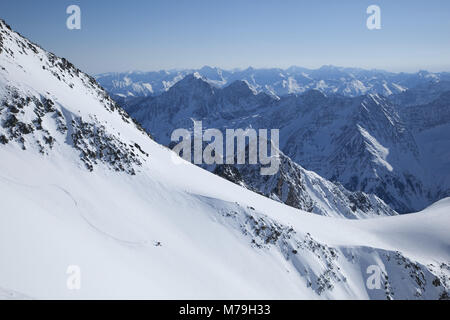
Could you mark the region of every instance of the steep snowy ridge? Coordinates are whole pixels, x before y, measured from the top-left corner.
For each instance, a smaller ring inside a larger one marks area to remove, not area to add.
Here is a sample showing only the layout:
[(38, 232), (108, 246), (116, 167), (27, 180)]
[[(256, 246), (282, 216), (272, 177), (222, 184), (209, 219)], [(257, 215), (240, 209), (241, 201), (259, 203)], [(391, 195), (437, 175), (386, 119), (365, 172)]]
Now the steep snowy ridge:
[[(58, 145), (61, 139), (75, 147), (83, 163), (91, 170), (94, 164), (102, 163), (112, 167), (117, 171), (134, 172), (134, 165), (141, 165), (148, 155), (142, 151), (137, 142), (127, 143), (122, 137), (128, 132), (123, 129), (133, 130), (138, 129), (145, 138), (149, 137), (108, 95), (92, 78), (83, 73), (63, 58), (59, 58), (43, 50), (17, 34), (10, 31), (7, 26), (3, 25), (1, 36), (3, 58), (0, 89), (2, 93), (0, 114), (3, 124), (0, 134), (0, 143), (5, 144), (11, 143), (18, 144), (24, 150), (37, 147), (40, 153), (47, 154), (52, 148), (65, 146)], [(71, 109), (67, 107), (73, 105), (74, 96), (79, 107)], [(101, 122), (96, 115), (100, 113), (102, 118)], [(50, 92), (49, 88), (53, 89), (57, 94)], [(111, 132), (107, 132), (105, 126)]]
[[(345, 298), (368, 299), (448, 299), (450, 284), (450, 267), (449, 198), (440, 202), (423, 212), (410, 215), (361, 220), (338, 219), (309, 214), (254, 193), (178, 158), (171, 151), (155, 142), (118, 107), (91, 78), (66, 63), (13, 32), (0, 21), (0, 97), (2, 102), (0, 128), (4, 141), (0, 146), (0, 253), (0, 298), (16, 299), (175, 298), (320, 299)], [(66, 272), (69, 266), (78, 266), (81, 271), (81, 290), (68, 290)], [(366, 284), (368, 266), (380, 268), (380, 289), (370, 289)]]

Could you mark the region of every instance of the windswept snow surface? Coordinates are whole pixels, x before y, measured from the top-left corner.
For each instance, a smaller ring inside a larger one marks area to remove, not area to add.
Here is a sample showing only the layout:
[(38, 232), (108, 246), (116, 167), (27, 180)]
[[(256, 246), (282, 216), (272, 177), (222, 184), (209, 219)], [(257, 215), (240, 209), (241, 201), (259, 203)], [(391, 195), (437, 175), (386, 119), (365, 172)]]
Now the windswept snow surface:
[[(153, 298), (158, 299), (399, 299), (435, 299), (448, 297), (450, 268), (450, 199), (443, 200), (421, 213), (360, 221), (331, 218), (310, 214), (271, 200), (216, 176), (176, 157), (173, 152), (155, 142), (118, 107), (93, 80), (66, 62), (33, 45), (0, 22), (0, 168), (0, 298), (71, 299)], [(79, 266), (81, 273), (80, 290), (69, 290), (67, 283), (71, 276), (66, 273), (69, 266)], [(374, 265), (381, 270), (381, 289), (369, 289), (367, 268)]]

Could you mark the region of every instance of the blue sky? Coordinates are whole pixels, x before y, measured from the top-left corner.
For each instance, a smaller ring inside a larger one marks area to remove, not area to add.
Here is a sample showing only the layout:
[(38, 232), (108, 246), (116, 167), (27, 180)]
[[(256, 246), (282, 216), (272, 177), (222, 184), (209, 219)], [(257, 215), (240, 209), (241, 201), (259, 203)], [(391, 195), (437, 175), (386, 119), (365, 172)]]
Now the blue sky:
[[(308, 0), (141, 0), (114, 1), (98, 0), (33, 0), (1, 0), (0, 5), (0, 18), (5, 19), (13, 28), (50, 51), (67, 58), (83, 70), (92, 74), (111, 71), (141, 70), (145, 71), (178, 68), (196, 68), (205, 65), (227, 68), (266, 67), (288, 67), (292, 65), (314, 68), (327, 64), (352, 67), (377, 68), (393, 71), (413, 72), (422, 69), (433, 71), (450, 71), (450, 0), (430, 0), (426, 1), (386, 0)], [(73, 3), (79, 5), (82, 13), (82, 30), (68, 30), (66, 26), (66, 8)], [(382, 29), (369, 31), (366, 27), (366, 9), (372, 3), (381, 7)]]

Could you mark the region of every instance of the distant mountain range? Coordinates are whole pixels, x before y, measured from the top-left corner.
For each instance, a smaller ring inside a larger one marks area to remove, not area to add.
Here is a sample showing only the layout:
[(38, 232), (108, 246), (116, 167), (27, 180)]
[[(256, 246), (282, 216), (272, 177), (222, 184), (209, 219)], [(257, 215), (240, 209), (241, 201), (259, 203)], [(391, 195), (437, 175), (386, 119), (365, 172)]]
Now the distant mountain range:
[(404, 92), (408, 89), (423, 85), (434, 84), (443, 81), (450, 81), (450, 73), (446, 72), (436, 73), (425, 71), (420, 71), (416, 73), (394, 73), (381, 70), (367, 70), (355, 68), (347, 68), (331, 66), (324, 66), (315, 70), (298, 67), (291, 67), (287, 69), (272, 68), (268, 69), (258, 69), (250, 68), (243, 70), (226, 70), (206, 66), (200, 69), (168, 70), (153, 72), (107, 73), (98, 75), (94, 78), (111, 94), (123, 97), (135, 96), (155, 96), (165, 92), (176, 83), (189, 74), (196, 74), (205, 78), (207, 82), (216, 87), (223, 88), (238, 80), (245, 81), (254, 93), (264, 92), (273, 97), (278, 97), (289, 94), (300, 94), (312, 89), (318, 90), (326, 94), (337, 94), (352, 97), (368, 94), (380, 94), (387, 96)]
[[(437, 81), (434, 75), (428, 77), (438, 82), (420, 83), (414, 88), (386, 97), (380, 94), (370, 94), (354, 97), (347, 97), (336, 94), (326, 94), (317, 90), (309, 90), (302, 94), (277, 97), (253, 89), (247, 81), (238, 80), (223, 88), (218, 88), (205, 78), (196, 73), (185, 77), (167, 91), (156, 97), (123, 98), (117, 97), (117, 101), (160, 143), (169, 145), (171, 132), (177, 128), (192, 129), (192, 120), (202, 120), (205, 128), (247, 128), (280, 128), (280, 145), (284, 166), (278, 179), (262, 180), (249, 168), (207, 168), (238, 183), (245, 185), (266, 195), (307, 211), (308, 197), (297, 195), (290, 189), (299, 191), (307, 185), (299, 176), (310, 177), (302, 167), (340, 185), (349, 192), (362, 192), (376, 195), (401, 213), (417, 211), (450, 194), (450, 117), (449, 82)], [(309, 211), (322, 211), (312, 205)], [(286, 181), (291, 188), (280, 188)], [(423, 92), (424, 86), (434, 89)], [(316, 192), (308, 190), (310, 196)], [(323, 202), (324, 197), (315, 203)]]

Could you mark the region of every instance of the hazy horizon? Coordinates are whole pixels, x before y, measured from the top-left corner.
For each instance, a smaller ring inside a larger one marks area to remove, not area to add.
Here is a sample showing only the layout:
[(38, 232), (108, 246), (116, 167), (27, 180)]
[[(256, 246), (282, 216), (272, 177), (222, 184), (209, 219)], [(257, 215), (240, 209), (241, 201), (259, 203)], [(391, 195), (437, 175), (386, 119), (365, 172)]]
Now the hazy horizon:
[(223, 68), (218, 66), (214, 66), (204, 65), (200, 67), (195, 68), (191, 67), (181, 68), (156, 69), (150, 70), (141, 70), (137, 69), (133, 70), (111, 71), (102, 72), (94, 74), (95, 76), (109, 74), (143, 73), (161, 72), (168, 71), (166, 72), (189, 71), (194, 71), (206, 68), (218, 69), (231, 72), (236, 71), (244, 71), (249, 69), (262, 70), (281, 70), (285, 71), (292, 68), (298, 68), (307, 70), (312, 71), (318, 70), (325, 67), (329, 67), (341, 69), (352, 69), (366, 71), (374, 71), (391, 73), (398, 74), (415, 74), (423, 71), (433, 73), (450, 73), (450, 69), (446, 70), (439, 70), (433, 71), (424, 69), (420, 69), (409, 71), (394, 71), (376, 68), (366, 68), (356, 67), (340, 66), (325, 64), (315, 68), (309, 68), (298, 65), (293, 65), (286, 68), (278, 67), (258, 67), (250, 66), (242, 68)]
[[(356, 0), (341, 2), (326, 0), (319, 1), (231, 0), (224, 2), (172, 0), (130, 1), (43, 0), (38, 3), (30, 0), (17, 0), (0, 2), (0, 15), (12, 28), (56, 55), (65, 57), (87, 73), (94, 74), (117, 72), (183, 69), (198, 69), (206, 65), (228, 70), (236, 68), (245, 69), (249, 66), (256, 68), (276, 68), (285, 69), (293, 65), (314, 69), (329, 65), (412, 73), (422, 70), (433, 72), (450, 72), (450, 43), (447, 38), (450, 33), (450, 1), (439, 0), (423, 1)], [(67, 7), (74, 4), (81, 8), (81, 30), (70, 30), (66, 27)], [(381, 10), (381, 30), (369, 30), (366, 25), (368, 6), (377, 4)]]

